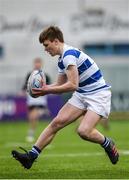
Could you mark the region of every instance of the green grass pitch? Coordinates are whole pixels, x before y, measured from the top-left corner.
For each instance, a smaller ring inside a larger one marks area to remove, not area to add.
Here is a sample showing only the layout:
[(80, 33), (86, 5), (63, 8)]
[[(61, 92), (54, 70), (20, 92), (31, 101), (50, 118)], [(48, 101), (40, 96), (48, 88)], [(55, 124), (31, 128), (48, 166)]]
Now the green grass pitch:
[[(25, 169), (15, 160), (11, 156), (11, 149), (18, 149), (19, 145), (29, 150), (33, 144), (26, 143), (25, 137), (27, 130), (27, 122), (7, 123), (0, 123), (0, 178), (3, 179), (129, 179), (129, 121), (123, 119), (118, 121), (114, 120), (110, 120), (110, 130), (106, 131), (100, 124), (97, 128), (107, 136), (112, 137), (116, 143), (120, 153), (120, 157), (119, 161), (117, 165), (112, 165), (102, 149), (99, 145), (90, 143), (79, 138), (76, 132), (76, 129), (78, 125), (78, 121), (66, 127), (59, 132), (52, 143), (44, 150), (37, 161), (29, 171)], [(43, 129), (47, 126), (47, 122), (40, 121), (37, 129), (36, 136), (38, 136)]]

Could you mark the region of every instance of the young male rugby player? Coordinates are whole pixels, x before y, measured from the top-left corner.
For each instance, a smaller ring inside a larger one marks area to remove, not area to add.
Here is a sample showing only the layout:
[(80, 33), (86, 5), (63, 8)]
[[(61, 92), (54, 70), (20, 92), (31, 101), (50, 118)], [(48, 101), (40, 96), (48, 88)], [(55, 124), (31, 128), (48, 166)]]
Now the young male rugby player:
[(106, 84), (106, 83), (100, 70), (92, 58), (80, 50), (64, 43), (63, 34), (59, 28), (54, 26), (50, 26), (40, 33), (39, 39), (40, 43), (44, 46), (46, 51), (52, 56), (59, 55), (58, 62), (58, 78), (56, 84), (49, 85), (40, 89), (33, 89), (33, 93), (37, 96), (42, 96), (50, 93), (53, 94), (68, 92), (72, 91), (73, 93), (72, 97), (68, 101), (61, 109), (58, 114), (43, 131), (34, 145), (30, 151), (25, 153), (21, 153), (15, 150), (12, 151), (13, 157), (21, 163), (24, 167), (28, 169), (32, 166), (33, 162), (37, 159), (42, 150), (52, 141), (58, 131), (76, 120), (81, 116), (84, 115), (77, 130), (78, 135), (83, 139), (90, 142), (99, 144), (104, 149), (112, 163), (115, 164), (117, 163), (119, 156), (117, 150), (113, 141), (102, 134), (95, 128), (98, 123), (102, 117), (107, 118), (110, 112), (111, 96), (110, 86)]

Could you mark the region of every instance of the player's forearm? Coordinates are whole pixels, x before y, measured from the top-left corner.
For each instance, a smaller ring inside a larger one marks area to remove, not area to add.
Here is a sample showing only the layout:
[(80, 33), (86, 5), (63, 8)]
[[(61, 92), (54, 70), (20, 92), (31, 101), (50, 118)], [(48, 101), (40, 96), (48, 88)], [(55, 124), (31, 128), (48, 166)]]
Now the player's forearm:
[(55, 94), (68, 92), (75, 91), (77, 89), (78, 85), (68, 81), (68, 82), (62, 85), (58, 86), (47, 86), (49, 87), (45, 90), (47, 94)]
[[(62, 85), (62, 82), (58, 83), (60, 82), (56, 82), (54, 83), (46, 86), (49, 87), (53, 87)], [(64, 84), (64, 83), (63, 82), (63, 84)]]
[(54, 84), (47, 85), (47, 87), (53, 87), (57, 86), (57, 83), (52, 83)]

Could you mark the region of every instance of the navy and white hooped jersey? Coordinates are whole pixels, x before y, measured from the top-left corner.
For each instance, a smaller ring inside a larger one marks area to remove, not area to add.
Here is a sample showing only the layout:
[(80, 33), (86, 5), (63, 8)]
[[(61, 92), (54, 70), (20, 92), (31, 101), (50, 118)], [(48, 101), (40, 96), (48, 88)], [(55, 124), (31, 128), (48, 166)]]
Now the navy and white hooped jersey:
[(76, 91), (81, 94), (89, 94), (100, 91), (104, 89), (108, 89), (112, 87), (108, 85), (107, 85), (104, 79), (100, 70), (97, 65), (92, 58), (91, 58), (86, 54), (80, 50), (68, 45), (64, 44), (64, 47), (62, 55), (58, 60), (58, 72), (62, 74), (63, 74), (67, 73), (65, 72), (69, 65), (73, 65), (77, 66), (79, 77), (79, 83), (78, 88)]

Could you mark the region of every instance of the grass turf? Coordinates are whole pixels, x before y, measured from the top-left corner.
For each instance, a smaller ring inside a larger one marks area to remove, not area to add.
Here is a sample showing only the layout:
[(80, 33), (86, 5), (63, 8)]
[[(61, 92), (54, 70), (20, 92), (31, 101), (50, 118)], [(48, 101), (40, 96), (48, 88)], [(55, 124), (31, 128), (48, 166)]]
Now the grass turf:
[[(3, 179), (128, 179), (129, 177), (129, 121), (125, 121), (123, 120), (119, 121), (115, 121), (111, 120), (110, 125), (110, 130), (106, 131), (99, 124), (98, 129), (107, 136), (112, 137), (115, 141), (120, 152), (120, 157), (119, 161), (117, 165), (112, 165), (102, 149), (99, 145), (90, 143), (80, 139), (76, 133), (76, 129), (78, 125), (78, 121), (66, 127), (59, 132), (52, 143), (44, 150), (37, 161), (29, 171), (25, 169), (16, 161), (11, 157), (11, 149), (18, 149), (19, 146), (23, 146), (25, 148), (29, 150), (31, 148), (32, 144), (25, 142), (25, 137), (28, 123), (24, 122), (2, 123), (0, 125), (0, 178)], [(37, 129), (36, 136), (38, 136), (42, 130), (47, 126), (48, 122), (40, 122)]]

